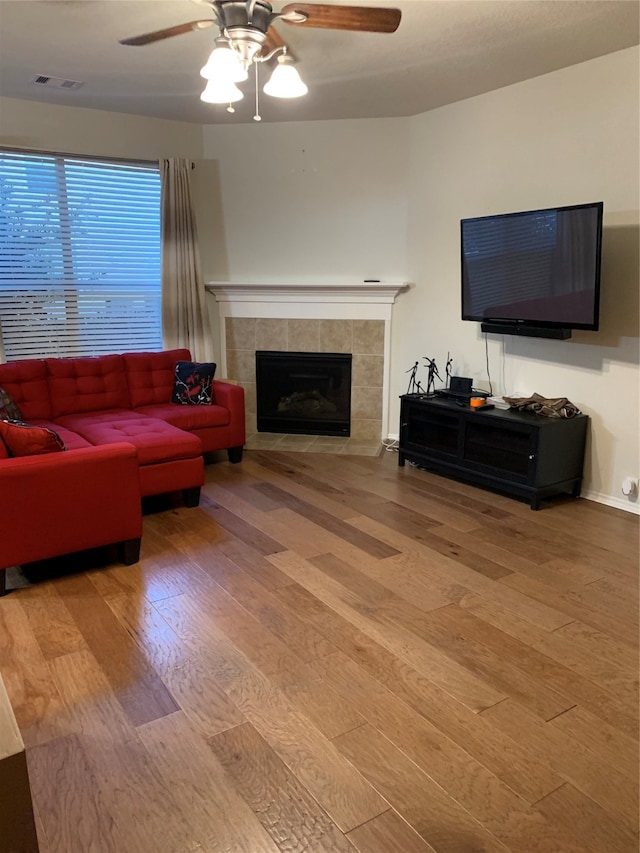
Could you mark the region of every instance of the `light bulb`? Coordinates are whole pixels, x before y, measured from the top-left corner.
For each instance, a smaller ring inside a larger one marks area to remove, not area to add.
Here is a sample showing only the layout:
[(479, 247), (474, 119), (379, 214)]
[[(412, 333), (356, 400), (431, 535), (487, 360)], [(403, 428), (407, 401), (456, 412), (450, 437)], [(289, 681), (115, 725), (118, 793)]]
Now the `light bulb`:
[(264, 92), (270, 96), (282, 98), (294, 98), (303, 96), (308, 92), (308, 88), (301, 79), (293, 63), (292, 59), (286, 55), (282, 55), (278, 57), (278, 64), (274, 70), (270, 79), (264, 87)]
[(207, 62), (200, 71), (200, 75), (208, 80), (216, 79), (222, 82), (229, 83), (242, 82), (248, 78), (248, 73), (241, 63), (237, 53), (223, 37), (216, 40), (216, 45)]
[(241, 100), (244, 96), (241, 90), (233, 83), (222, 83), (210, 79), (200, 97), (201, 100), (207, 103), (224, 104), (230, 104)]

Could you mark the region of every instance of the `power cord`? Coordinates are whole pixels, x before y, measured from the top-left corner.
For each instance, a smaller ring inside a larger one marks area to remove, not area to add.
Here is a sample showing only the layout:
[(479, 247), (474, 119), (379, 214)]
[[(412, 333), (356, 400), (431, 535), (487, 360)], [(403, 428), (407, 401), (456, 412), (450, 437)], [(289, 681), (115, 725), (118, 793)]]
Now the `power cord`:
[(382, 444), (385, 449), (385, 451), (390, 452), (397, 452), (398, 450), (399, 443), (398, 439), (387, 438), (382, 440)]
[(492, 382), (491, 380), (489, 364), (488, 341), (488, 333), (484, 333), (485, 341), (485, 346), (486, 366), (487, 376), (488, 378), (490, 395), (493, 396)]

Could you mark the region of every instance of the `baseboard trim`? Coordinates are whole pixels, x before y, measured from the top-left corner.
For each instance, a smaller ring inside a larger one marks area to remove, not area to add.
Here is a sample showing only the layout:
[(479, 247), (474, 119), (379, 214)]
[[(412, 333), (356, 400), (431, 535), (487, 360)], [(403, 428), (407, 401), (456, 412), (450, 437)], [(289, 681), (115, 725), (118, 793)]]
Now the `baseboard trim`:
[(581, 494), (582, 498), (606, 505), (611, 507), (617, 509), (634, 514), (640, 515), (640, 504), (628, 500), (624, 498), (620, 498), (592, 491), (586, 491)]

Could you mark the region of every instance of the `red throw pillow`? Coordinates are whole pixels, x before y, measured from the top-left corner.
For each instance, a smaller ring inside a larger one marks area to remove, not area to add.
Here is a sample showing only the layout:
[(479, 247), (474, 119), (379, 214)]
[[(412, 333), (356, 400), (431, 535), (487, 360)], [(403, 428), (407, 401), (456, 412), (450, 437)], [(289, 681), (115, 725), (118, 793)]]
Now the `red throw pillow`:
[(58, 434), (52, 430), (45, 427), (36, 426), (15, 420), (0, 420), (0, 438), (5, 444), (10, 456), (17, 457), (43, 454), (62, 451), (66, 449), (64, 443)]

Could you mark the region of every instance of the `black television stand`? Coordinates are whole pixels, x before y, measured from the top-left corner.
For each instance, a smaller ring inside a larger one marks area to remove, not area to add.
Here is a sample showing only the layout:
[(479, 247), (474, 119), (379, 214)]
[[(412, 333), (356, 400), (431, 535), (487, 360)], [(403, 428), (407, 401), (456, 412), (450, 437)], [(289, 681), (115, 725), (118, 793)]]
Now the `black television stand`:
[(539, 509), (539, 499), (566, 492), (576, 497), (580, 495), (588, 417), (582, 414), (570, 419), (545, 417), (533, 413), (508, 410), (461, 407), (451, 400), (408, 394), (401, 397), (401, 408), (398, 459), (399, 466), (404, 466), (406, 460), (436, 472), (527, 500), (533, 510)]

